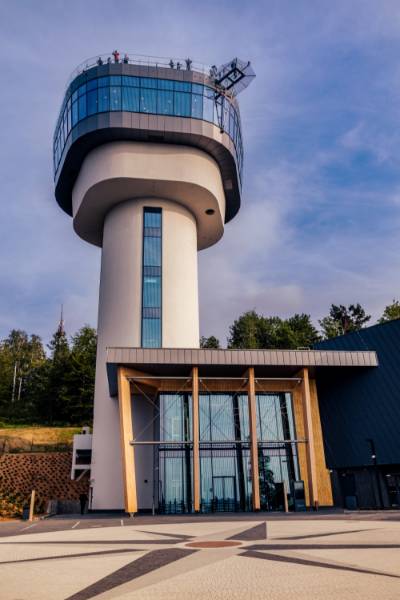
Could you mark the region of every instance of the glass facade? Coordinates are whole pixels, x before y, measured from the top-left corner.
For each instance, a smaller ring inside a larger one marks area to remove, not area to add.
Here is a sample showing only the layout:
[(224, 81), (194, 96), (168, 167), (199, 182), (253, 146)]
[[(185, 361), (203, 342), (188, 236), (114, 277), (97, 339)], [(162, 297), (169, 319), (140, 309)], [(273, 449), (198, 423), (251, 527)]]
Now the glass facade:
[(202, 84), (146, 77), (122, 76), (107, 76), (91, 79), (83, 83), (81, 78), (77, 78), (68, 88), (55, 130), (53, 154), (54, 162), (54, 172), (57, 173), (65, 145), (72, 130), (78, 123), (86, 118), (96, 114), (114, 111), (121, 111), (192, 118), (208, 121), (223, 129), (231, 138), (235, 145), (239, 175), (241, 176), (243, 157), (240, 120), (239, 112), (232, 102), (225, 96), (217, 96), (214, 89)]
[[(247, 395), (230, 393), (200, 393), (199, 399), (200, 453), (200, 492), (202, 512), (233, 511), (252, 511), (252, 486), (248, 402)], [(275, 394), (264, 393), (256, 395), (259, 475), (261, 510), (284, 510), (284, 493), (288, 493), (289, 506), (293, 503), (290, 492), (292, 481), (300, 479), (291, 395), (287, 393)], [(168, 513), (192, 511), (192, 399), (190, 394), (169, 394), (159, 395), (160, 419), (160, 444), (158, 453), (159, 469), (159, 511)], [(163, 440), (177, 443), (163, 446)]]
[(162, 343), (161, 321), (162, 309), (162, 213), (161, 208), (145, 207), (143, 211), (143, 248), (142, 271), (142, 308), (141, 341), (142, 347), (153, 348), (161, 347)]

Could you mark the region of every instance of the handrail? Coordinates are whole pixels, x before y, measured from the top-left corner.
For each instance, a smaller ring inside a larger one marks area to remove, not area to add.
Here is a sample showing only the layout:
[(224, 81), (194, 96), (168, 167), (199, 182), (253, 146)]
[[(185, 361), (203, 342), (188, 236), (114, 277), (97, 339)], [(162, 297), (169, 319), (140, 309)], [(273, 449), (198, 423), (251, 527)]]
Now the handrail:
[[(122, 63), (143, 66), (148, 66), (169, 68), (173, 68), (179, 70), (187, 70), (199, 72), (206, 75), (210, 75), (210, 67), (202, 63), (186, 58), (170, 58), (154, 56), (149, 56), (124, 52), (120, 52), (118, 61), (114, 58), (113, 51), (105, 54), (99, 54), (93, 57), (88, 58), (77, 66), (70, 75), (67, 81), (66, 89), (76, 77), (93, 67), (99, 65), (99, 58), (103, 65), (111, 61), (111, 64)], [(187, 61), (190, 61), (189, 69)], [(127, 59), (123, 59), (126, 55)]]

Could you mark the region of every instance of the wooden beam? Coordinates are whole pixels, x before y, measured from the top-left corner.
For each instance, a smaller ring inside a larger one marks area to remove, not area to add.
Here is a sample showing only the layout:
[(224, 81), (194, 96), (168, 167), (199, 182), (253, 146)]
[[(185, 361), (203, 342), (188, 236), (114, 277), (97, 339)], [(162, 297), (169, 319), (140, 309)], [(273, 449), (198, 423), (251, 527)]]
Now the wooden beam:
[(312, 420), (311, 397), (310, 385), (308, 368), (303, 368), (300, 373), (302, 379), (301, 384), (301, 389), (303, 410), (305, 437), (307, 438), (306, 451), (307, 464), (308, 482), (310, 507), (314, 508), (318, 508), (318, 496), (317, 475), (313, 425)]
[(134, 381), (136, 380), (139, 385), (143, 384), (149, 387), (153, 388), (158, 389), (160, 382), (158, 379), (153, 379), (151, 378), (147, 379), (146, 377), (151, 377), (147, 373), (131, 368), (124, 367), (126, 377)]
[(199, 390), (198, 367), (193, 367), (192, 372), (192, 405), (193, 449), (193, 504), (195, 513), (200, 511), (200, 497), (201, 493), (200, 486), (200, 463), (199, 440), (200, 433), (199, 426)]
[(135, 468), (134, 447), (129, 444), (133, 437), (132, 415), (130, 381), (126, 378), (130, 376), (125, 367), (118, 367), (118, 394), (119, 404), (120, 426), (121, 451), (125, 504), (125, 509), (127, 513), (133, 514), (137, 512), (137, 497)]
[(252, 488), (253, 510), (260, 510), (259, 472), (258, 455), (257, 432), (256, 398), (255, 385), (254, 367), (250, 367), (247, 372), (248, 376), (248, 400), (249, 414), (250, 436), (251, 474), (252, 472)]

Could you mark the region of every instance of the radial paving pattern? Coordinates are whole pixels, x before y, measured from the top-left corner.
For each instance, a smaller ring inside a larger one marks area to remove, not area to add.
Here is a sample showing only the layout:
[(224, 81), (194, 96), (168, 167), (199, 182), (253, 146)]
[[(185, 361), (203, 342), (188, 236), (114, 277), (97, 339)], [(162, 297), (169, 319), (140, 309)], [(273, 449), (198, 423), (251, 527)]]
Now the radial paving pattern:
[(158, 519), (148, 525), (149, 519), (72, 520), (42, 522), (32, 525), (14, 525), (0, 524), (0, 548), (1, 600), (88, 600), (127, 599), (165, 600), (179, 597), (183, 599), (271, 599), (275, 600), (321, 598), (325, 600), (374, 600), (378, 597), (387, 600), (398, 600), (400, 596), (400, 522), (385, 520), (360, 520), (331, 518), (324, 520), (290, 518), (253, 521), (234, 519), (216, 519)]

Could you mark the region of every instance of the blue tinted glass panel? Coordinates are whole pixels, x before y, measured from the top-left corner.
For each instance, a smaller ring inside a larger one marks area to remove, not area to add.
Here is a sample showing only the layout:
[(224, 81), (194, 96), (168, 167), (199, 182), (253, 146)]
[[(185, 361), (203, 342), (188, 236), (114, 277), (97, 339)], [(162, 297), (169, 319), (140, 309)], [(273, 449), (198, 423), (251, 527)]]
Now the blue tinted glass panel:
[(192, 112), (191, 116), (194, 118), (202, 118), (203, 114), (203, 96), (196, 94), (192, 94), (191, 99), (192, 97)]
[(98, 106), (99, 112), (106, 112), (110, 110), (110, 91), (108, 87), (98, 88)]
[(144, 236), (144, 253), (143, 264), (146, 266), (161, 266), (161, 237), (148, 237)]
[(210, 122), (213, 122), (214, 102), (214, 100), (210, 98), (206, 97), (204, 97), (203, 102), (203, 119)]
[(72, 126), (74, 126), (77, 124), (78, 120), (78, 105), (77, 101), (72, 103)]
[(161, 307), (161, 277), (155, 277), (143, 276), (143, 307)]
[(191, 95), (183, 92), (174, 92), (174, 114), (177, 116), (191, 116)]
[(158, 85), (158, 80), (155, 78), (140, 77), (141, 82), (141, 86), (143, 87), (157, 89)]
[(87, 111), (88, 115), (92, 115), (98, 112), (97, 101), (97, 89), (95, 90), (89, 91), (87, 94)]
[[(236, 156), (240, 178), (243, 159), (243, 154), (239, 115), (229, 100), (225, 98), (225, 110), (222, 116), (221, 97), (216, 102), (214, 89), (199, 84), (167, 79), (158, 79), (146, 77), (122, 76), (116, 75), (96, 78), (84, 83), (84, 77), (77, 78), (69, 88), (67, 97), (63, 103), (58, 121), (55, 139), (59, 138), (58, 155), (62, 154), (66, 140), (72, 127), (89, 115), (106, 112), (124, 110), (131, 112), (140, 112), (149, 114), (172, 115), (202, 119), (220, 126), (222, 125), (233, 141), (236, 149)], [(95, 95), (96, 89), (98, 93), (97, 100)], [(54, 144), (54, 156), (56, 150)]]
[(161, 211), (159, 210), (154, 211), (150, 209), (145, 209), (144, 218), (144, 226), (147, 228), (160, 228), (161, 226)]
[(161, 313), (162, 295), (161, 262), (162, 258), (161, 251), (161, 209), (149, 208), (144, 208), (143, 231), (142, 302), (142, 347), (161, 347)]
[(163, 91), (159, 90), (157, 97), (157, 113), (162, 114), (173, 115), (173, 91)]
[(140, 85), (140, 79), (139, 77), (127, 76), (123, 76), (122, 79), (122, 84), (123, 86), (134, 87), (139, 87)]
[(191, 83), (185, 82), (175, 81), (174, 84), (174, 89), (177, 91), (191, 92)]
[(140, 111), (146, 113), (157, 113), (157, 90), (153, 89), (141, 89), (140, 106)]
[(139, 89), (134, 87), (122, 87), (122, 110), (134, 112), (139, 112)]
[(87, 91), (88, 91), (92, 90), (97, 89), (98, 85), (98, 79), (93, 79), (87, 83)]
[(158, 89), (165, 90), (173, 90), (174, 88), (174, 81), (172, 80), (160, 80), (162, 79), (158, 80)]
[(80, 120), (86, 117), (87, 116), (86, 103), (86, 95), (82, 95), (84, 96), (79, 97), (78, 103), (78, 107), (79, 119)]
[(142, 322), (142, 346), (146, 348), (155, 348), (161, 346), (161, 319), (152, 319), (144, 318)]
[(113, 111), (117, 111), (121, 110), (121, 87), (111, 87), (110, 90), (110, 110)]

